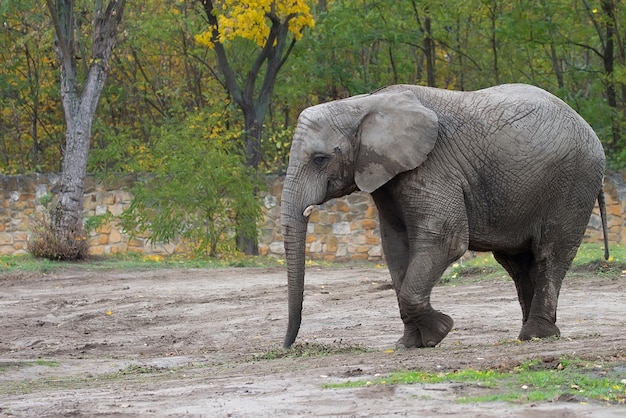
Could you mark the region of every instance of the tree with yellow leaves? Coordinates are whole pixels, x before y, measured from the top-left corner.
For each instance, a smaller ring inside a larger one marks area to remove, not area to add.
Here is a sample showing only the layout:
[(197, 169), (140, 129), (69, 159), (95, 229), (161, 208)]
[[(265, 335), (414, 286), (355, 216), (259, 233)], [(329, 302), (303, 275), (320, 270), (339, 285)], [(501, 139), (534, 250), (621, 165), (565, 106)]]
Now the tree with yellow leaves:
[[(314, 27), (314, 22), (308, 2), (304, 0), (198, 0), (202, 6), (209, 26), (206, 31), (197, 35), (196, 40), (214, 51), (216, 56), (224, 87), (243, 113), (245, 126), (245, 152), (247, 166), (258, 168), (261, 156), (261, 136), (264, 120), (268, 111), (277, 75), (291, 53), (295, 44), (302, 36), (305, 29)], [(237, 75), (226, 51), (236, 38), (243, 38), (256, 44), (256, 55), (250, 59), (251, 64), (245, 76)], [(255, 237), (244, 237), (239, 240), (240, 249), (250, 254), (255, 254), (257, 250)]]

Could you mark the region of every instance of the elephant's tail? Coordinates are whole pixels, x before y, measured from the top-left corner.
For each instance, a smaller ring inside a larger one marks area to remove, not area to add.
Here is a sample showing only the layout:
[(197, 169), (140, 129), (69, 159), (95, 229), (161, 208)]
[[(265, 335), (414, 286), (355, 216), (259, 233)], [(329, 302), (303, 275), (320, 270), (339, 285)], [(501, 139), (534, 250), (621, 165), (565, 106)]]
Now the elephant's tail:
[(604, 256), (605, 260), (608, 260), (610, 256), (609, 252), (608, 235), (607, 220), (605, 200), (604, 192), (603, 187), (599, 193), (597, 198), (599, 207), (602, 226), (604, 241), (604, 249), (605, 247)]

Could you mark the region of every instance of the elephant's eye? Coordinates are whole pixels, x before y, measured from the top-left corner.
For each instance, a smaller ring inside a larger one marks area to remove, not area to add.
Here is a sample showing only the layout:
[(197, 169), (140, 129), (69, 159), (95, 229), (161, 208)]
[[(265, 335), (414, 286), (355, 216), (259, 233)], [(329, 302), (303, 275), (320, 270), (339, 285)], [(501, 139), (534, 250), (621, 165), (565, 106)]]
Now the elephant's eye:
[(327, 157), (326, 156), (318, 155), (313, 158), (313, 161), (316, 165), (320, 166), (324, 164), (327, 159)]

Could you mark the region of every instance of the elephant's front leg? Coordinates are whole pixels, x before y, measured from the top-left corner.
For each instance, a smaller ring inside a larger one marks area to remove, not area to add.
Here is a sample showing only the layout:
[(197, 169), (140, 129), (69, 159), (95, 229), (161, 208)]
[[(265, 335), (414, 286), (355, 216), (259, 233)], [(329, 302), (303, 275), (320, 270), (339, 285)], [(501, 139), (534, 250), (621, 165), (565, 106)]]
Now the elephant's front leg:
[(423, 347), (435, 347), (449, 332), (453, 326), (453, 321), (451, 317), (432, 308), (430, 301), (430, 296), (432, 289), (443, 273), (449, 263), (443, 259), (438, 259), (429, 253), (419, 253), (414, 255), (409, 265), (405, 279), (398, 295), (398, 300), (401, 317), (404, 323), (404, 336), (398, 341), (397, 346), (402, 348)]
[[(404, 222), (399, 215), (389, 204), (389, 197), (381, 191), (377, 191), (373, 196), (377, 204), (379, 214), (382, 245), (386, 261), (392, 280), (393, 285), (398, 299), (398, 305), (403, 306), (399, 298), (405, 277), (406, 277), (410, 259), (409, 252), (409, 245), (407, 231)], [(423, 347), (424, 345), (421, 338), (421, 334), (418, 329), (409, 322), (407, 326), (406, 322), (404, 335), (398, 343), (398, 346), (407, 347)]]

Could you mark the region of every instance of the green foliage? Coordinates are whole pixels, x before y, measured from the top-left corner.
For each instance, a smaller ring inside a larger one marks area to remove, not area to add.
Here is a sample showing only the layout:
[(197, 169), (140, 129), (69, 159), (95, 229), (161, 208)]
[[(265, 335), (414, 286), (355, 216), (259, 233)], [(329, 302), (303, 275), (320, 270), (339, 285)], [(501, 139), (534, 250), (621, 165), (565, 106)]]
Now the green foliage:
[(88, 217), (84, 221), (84, 229), (87, 235), (94, 231), (110, 222), (114, 216), (109, 212), (105, 214), (101, 215), (96, 215)]
[(263, 143), (263, 148), (262, 150), (264, 158), (263, 165), (267, 173), (285, 173), (288, 164), (291, 144), (291, 139), (293, 136), (294, 130), (293, 126), (288, 128), (278, 129), (266, 129), (265, 133), (266, 139)]
[(603, 365), (591, 365), (579, 360), (562, 359), (556, 365), (551, 362), (544, 364), (540, 361), (532, 360), (509, 370), (483, 370), (467, 369), (444, 372), (416, 371), (398, 371), (377, 379), (350, 381), (335, 384), (325, 385), (325, 388), (335, 389), (382, 385), (454, 383), (458, 382), (474, 384), (480, 387), (491, 389), (488, 395), (458, 398), (459, 403), (502, 401), (510, 402), (531, 401), (551, 401), (563, 396), (569, 399), (591, 400), (626, 404), (626, 384), (617, 372), (612, 371), (623, 366), (615, 364)]
[(133, 234), (148, 234), (151, 242), (170, 242), (181, 237), (190, 245), (195, 253), (215, 255), (219, 252), (233, 252), (235, 247), (234, 238), (236, 234), (256, 235), (256, 222), (260, 219), (261, 211), (256, 192), (260, 184), (244, 165), (241, 151), (237, 149), (235, 139), (240, 133), (229, 131), (223, 127), (219, 116), (199, 113), (180, 124), (163, 127), (158, 131), (152, 156), (159, 163), (148, 177), (133, 190), (134, 198), (129, 208), (121, 217), (123, 227)]
[[(306, 2), (316, 23), (295, 45), (289, 59), (283, 63), (262, 128), (262, 169), (266, 172), (280, 172), (284, 169), (290, 136), (299, 112), (308, 105), (370, 91), (392, 83), (428, 84), (428, 70), (433, 72), (435, 86), (469, 91), (504, 82), (524, 82), (540, 86), (563, 98), (589, 122), (605, 144), (612, 169), (626, 168), (626, 71), (622, 31), (616, 30), (613, 73), (608, 74), (603, 62), (608, 19), (599, 0), (585, 2), (520, 0), (516, 2), (469, 0), (383, 2), (367, 0), (336, 0), (325, 2)], [(127, 3), (123, 35), (116, 46), (94, 125), (89, 169), (90, 173), (149, 172), (160, 163), (152, 154), (155, 128), (173, 129), (199, 110), (220, 113), (233, 130), (244, 125), (242, 118), (226, 98), (225, 82), (214, 54), (195, 39), (207, 29), (206, 16), (197, 2), (149, 0)], [(7, 0), (0, 2), (3, 25), (0, 29), (0, 90), (0, 172), (59, 171), (65, 131), (64, 116), (58, 94), (58, 67), (55, 63), (52, 25), (44, 7), (32, 0)], [(258, 82), (246, 85), (245, 80), (258, 47), (254, 41), (238, 38), (228, 41), (227, 55), (237, 82), (259, 92), (266, 69), (260, 67)], [(607, 1), (615, 7), (615, 28), (626, 25), (626, 3)], [(434, 47), (434, 68), (426, 66), (425, 42), (430, 39)], [(90, 36), (90, 22), (83, 17), (75, 23), (83, 38)], [(608, 104), (606, 87), (615, 85), (617, 105)], [(278, 3), (302, 8), (305, 2)], [(612, 134), (616, 126), (620, 131), (616, 141)], [(243, 6), (244, 1), (222, 3)], [(238, 9), (224, 10), (231, 17)], [(239, 25), (236, 30), (252, 30)]]

